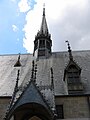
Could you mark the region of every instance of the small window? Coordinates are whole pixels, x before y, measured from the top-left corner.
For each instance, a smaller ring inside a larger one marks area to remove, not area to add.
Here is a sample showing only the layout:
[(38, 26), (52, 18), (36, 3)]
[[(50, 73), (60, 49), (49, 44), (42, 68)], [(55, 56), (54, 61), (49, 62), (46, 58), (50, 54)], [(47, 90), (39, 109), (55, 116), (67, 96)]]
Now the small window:
[(57, 118), (58, 119), (64, 119), (63, 109), (63, 105), (56, 105)]
[(70, 67), (68, 73), (68, 84), (73, 83), (71, 84), (75, 84), (80, 83), (80, 77), (79, 72), (75, 67), (71, 66)]

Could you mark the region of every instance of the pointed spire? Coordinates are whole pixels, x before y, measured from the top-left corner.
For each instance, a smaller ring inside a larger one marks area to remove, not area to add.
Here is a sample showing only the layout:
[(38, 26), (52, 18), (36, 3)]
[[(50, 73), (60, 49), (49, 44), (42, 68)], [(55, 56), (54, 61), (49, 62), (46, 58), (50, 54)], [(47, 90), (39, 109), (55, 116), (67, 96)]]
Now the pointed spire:
[(68, 40), (64, 42), (66, 42), (67, 43), (69, 55), (69, 59), (72, 60), (73, 60), (72, 51)]
[(43, 14), (41, 26), (40, 30), (40, 34), (48, 35), (48, 29), (46, 20), (45, 15), (45, 3), (43, 6)]

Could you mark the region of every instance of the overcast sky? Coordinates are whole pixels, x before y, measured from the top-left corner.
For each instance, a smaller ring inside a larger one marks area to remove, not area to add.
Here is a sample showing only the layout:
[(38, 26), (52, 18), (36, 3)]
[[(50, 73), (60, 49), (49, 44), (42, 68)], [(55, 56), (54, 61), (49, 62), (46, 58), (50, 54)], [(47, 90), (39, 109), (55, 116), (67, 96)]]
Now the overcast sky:
[(72, 50), (90, 50), (90, 0), (1, 0), (0, 3), (0, 28), (0, 54), (9, 53), (25, 53), (27, 52), (32, 53), (33, 51), (33, 43), (35, 36), (40, 28), (42, 17), (43, 3), (45, 3), (46, 14), (46, 18), (50, 34), (51, 34), (51, 38), (53, 42), (53, 48), (52, 46), (53, 51), (66, 51), (67, 49), (67, 47), (65, 41), (68, 40), (69, 40), (70, 44), (71, 44)]

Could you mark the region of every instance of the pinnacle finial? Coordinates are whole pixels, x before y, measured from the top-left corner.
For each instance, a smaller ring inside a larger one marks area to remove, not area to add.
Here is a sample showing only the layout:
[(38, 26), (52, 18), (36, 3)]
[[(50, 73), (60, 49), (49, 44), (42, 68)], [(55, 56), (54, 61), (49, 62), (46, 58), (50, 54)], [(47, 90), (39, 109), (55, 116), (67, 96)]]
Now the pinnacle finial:
[(34, 82), (36, 82), (36, 78), (37, 68), (37, 64), (35, 64), (35, 70), (34, 71), (35, 77), (34, 80), (35, 78)]
[(69, 56), (70, 60), (74, 60), (73, 59), (71, 48), (68, 40), (64, 41), (67, 43), (68, 47)]
[(20, 67), (21, 66), (20, 59), (20, 52), (18, 58), (18, 59), (14, 66), (15, 67)]
[(54, 86), (53, 75), (53, 68), (51, 66), (51, 85), (54, 90)]
[(19, 52), (18, 61), (20, 60), (20, 54)]
[(45, 16), (45, 2), (43, 5), (43, 16)]
[(34, 76), (34, 59), (32, 62), (32, 72), (31, 77), (33, 80)]

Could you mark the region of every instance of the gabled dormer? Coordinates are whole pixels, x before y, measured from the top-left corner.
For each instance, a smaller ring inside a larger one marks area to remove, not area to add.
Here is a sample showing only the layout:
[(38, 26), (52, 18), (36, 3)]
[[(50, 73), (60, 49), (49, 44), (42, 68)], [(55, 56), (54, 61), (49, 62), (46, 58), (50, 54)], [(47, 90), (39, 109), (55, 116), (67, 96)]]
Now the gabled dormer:
[(81, 94), (83, 91), (83, 86), (81, 80), (81, 69), (77, 63), (73, 60), (73, 57), (72, 52), (70, 48), (69, 42), (67, 40), (68, 44), (68, 48), (69, 56), (69, 61), (64, 71), (64, 81), (66, 82), (68, 91), (68, 94)]
[(35, 35), (34, 46), (34, 50), (33, 55), (37, 58), (46, 58), (50, 56), (51, 54), (51, 48), (52, 44), (51, 35), (49, 33), (47, 24), (45, 14), (45, 6), (43, 9), (43, 14), (41, 26), (40, 31), (39, 30), (36, 36)]

